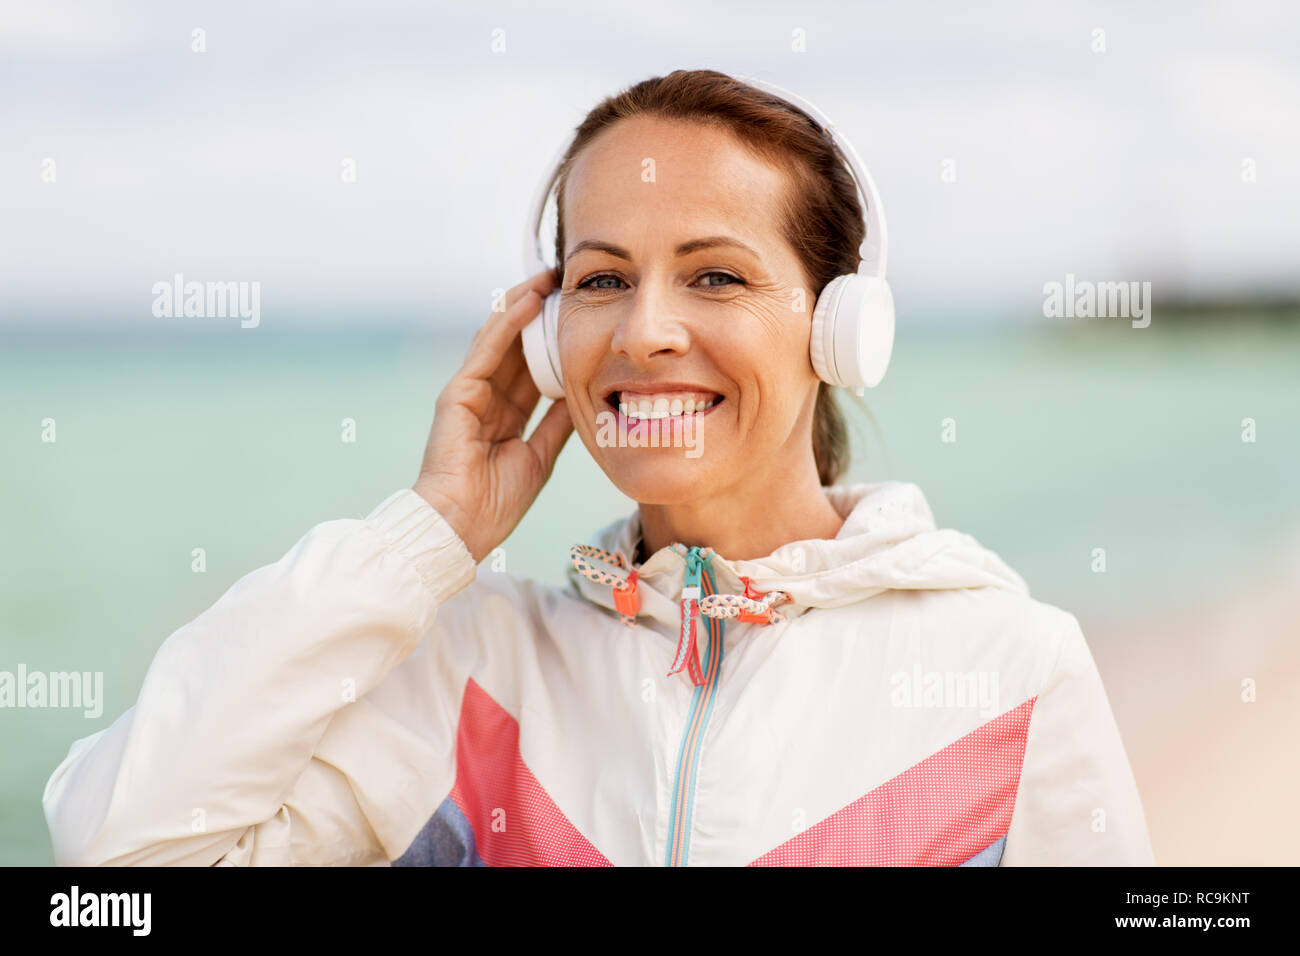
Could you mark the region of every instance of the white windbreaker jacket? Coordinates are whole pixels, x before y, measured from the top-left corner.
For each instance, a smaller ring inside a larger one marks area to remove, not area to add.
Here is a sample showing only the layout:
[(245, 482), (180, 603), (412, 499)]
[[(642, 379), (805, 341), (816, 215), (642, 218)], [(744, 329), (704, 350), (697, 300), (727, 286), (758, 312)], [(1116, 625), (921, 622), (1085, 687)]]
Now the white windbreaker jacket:
[[(313, 528), (282, 560), (244, 576), (209, 609), (162, 643), (136, 703), (108, 728), (75, 742), (46, 785), (43, 804), (59, 864), (730, 865), (1073, 865), (1153, 863), (1139, 796), (1099, 675), (1075, 617), (1030, 598), (1024, 580), (967, 534), (938, 529), (918, 487), (900, 481), (827, 489), (846, 522), (836, 539), (790, 543), (760, 561), (733, 561), (695, 549), (663, 548), (636, 569), (635, 625), (619, 615), (611, 582), (629, 577), (616, 563), (589, 558), (562, 591), (481, 569), (446, 522), (414, 491), (400, 490), (363, 519), (330, 521)], [(640, 528), (635, 516), (607, 528), (592, 543), (615, 555), (634, 556)], [(729, 596), (779, 592), (789, 597), (766, 616)]]

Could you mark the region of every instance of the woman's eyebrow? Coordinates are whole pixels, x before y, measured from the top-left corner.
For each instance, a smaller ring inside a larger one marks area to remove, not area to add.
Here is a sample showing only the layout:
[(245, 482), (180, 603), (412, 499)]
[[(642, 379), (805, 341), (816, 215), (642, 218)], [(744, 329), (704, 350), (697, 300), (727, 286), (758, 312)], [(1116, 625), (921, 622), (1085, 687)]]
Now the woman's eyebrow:
[(618, 246), (598, 240), (582, 240), (575, 245), (565, 258), (566, 262), (579, 252), (586, 250), (592, 250), (604, 252), (614, 257), (630, 261), (631, 257), (630, 253)]
[(726, 236), (713, 236), (684, 242), (675, 249), (675, 255), (680, 257), (702, 249), (724, 246), (728, 246), (738, 248), (758, 258), (757, 252), (749, 246), (738, 239)]
[[(676, 247), (675, 255), (679, 257), (704, 249), (722, 246), (728, 246), (738, 248), (758, 258), (757, 252), (749, 246), (736, 238), (725, 236), (712, 236), (688, 241)], [(604, 252), (614, 257), (629, 261), (632, 257), (628, 251), (611, 243), (598, 240), (582, 240), (575, 245), (566, 257), (566, 262), (579, 252), (586, 250), (592, 250)]]

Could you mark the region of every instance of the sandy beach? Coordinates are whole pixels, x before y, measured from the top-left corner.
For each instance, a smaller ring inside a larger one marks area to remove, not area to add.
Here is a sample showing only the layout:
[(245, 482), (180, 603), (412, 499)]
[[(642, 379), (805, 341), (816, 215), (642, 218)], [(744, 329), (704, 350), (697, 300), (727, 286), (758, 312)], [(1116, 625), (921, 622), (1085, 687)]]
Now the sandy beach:
[[(1103, 677), (1140, 790), (1157, 863), (1163, 866), (1248, 865), (1300, 865), (1300, 825), (1296, 820), (1300, 791), (1300, 545), (1291, 560), (1278, 563), (1275, 574), (1246, 586), (1225, 584), (1224, 593), (1208, 594), (1157, 618), (1120, 621), (1081, 620)], [(1256, 701), (1243, 702), (1243, 679), (1254, 679)]]

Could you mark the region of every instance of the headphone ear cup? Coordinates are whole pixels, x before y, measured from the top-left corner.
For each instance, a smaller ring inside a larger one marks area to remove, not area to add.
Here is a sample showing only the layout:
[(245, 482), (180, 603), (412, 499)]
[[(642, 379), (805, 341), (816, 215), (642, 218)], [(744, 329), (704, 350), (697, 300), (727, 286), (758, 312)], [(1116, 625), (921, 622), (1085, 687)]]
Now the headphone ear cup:
[(522, 341), (525, 360), (531, 376), (539, 391), (545, 397), (556, 400), (564, 397), (564, 392), (558, 345), (558, 316), (561, 293), (557, 290), (549, 294), (544, 301), (538, 314), (522, 331)]
[(824, 287), (815, 304), (810, 339), (810, 357), (813, 368), (819, 379), (832, 385), (842, 385), (834, 365), (835, 352), (834, 341), (835, 322), (833, 317), (837, 312), (837, 304), (848, 276), (840, 276), (833, 279)]
[(847, 274), (835, 278), (824, 288), (815, 305), (810, 342), (810, 357), (818, 378), (832, 385), (856, 388), (875, 387), (882, 380), (892, 355), (895, 321), (892, 293), (886, 280), (878, 277)]

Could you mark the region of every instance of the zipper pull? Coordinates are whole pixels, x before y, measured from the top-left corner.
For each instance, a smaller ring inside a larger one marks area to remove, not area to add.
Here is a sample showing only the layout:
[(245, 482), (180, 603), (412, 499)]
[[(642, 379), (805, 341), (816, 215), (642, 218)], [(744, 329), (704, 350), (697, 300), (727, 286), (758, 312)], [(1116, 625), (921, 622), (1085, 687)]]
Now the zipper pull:
[(698, 547), (691, 547), (686, 556), (685, 579), (680, 598), (680, 623), (678, 643), (668, 675), (678, 674), (689, 661), (689, 675), (696, 685), (703, 685), (703, 675), (700, 666), (696, 639), (699, 615), (699, 602), (701, 595), (700, 579), (703, 567), (703, 560)]

